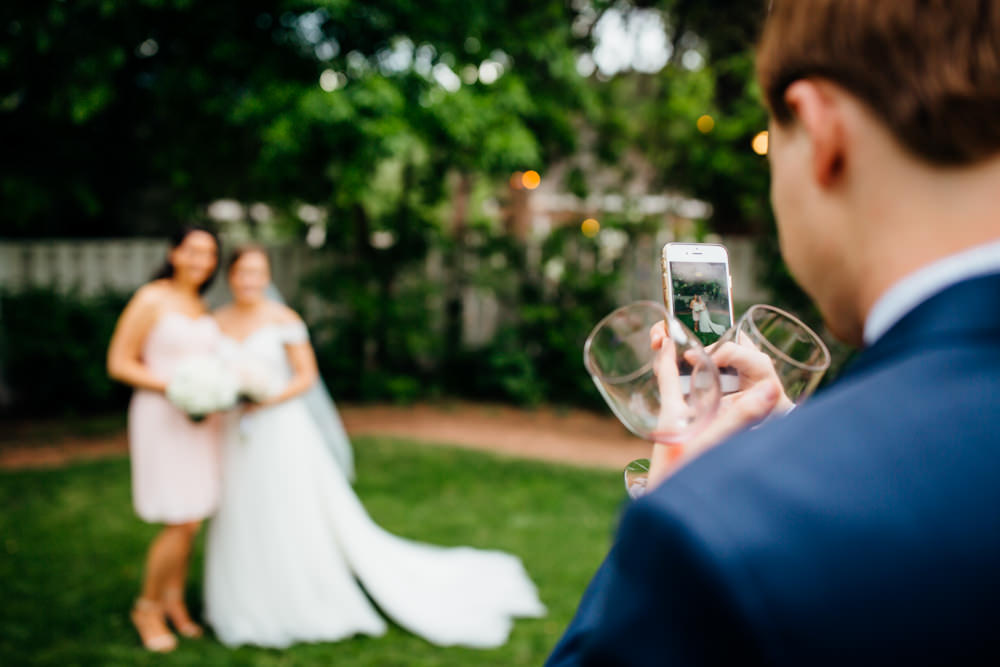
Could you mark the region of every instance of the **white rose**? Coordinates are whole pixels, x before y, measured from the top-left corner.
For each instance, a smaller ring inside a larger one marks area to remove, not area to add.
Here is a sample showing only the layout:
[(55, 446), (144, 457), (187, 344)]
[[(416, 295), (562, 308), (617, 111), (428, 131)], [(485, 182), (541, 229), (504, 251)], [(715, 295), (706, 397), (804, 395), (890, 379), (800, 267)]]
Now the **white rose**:
[(239, 384), (239, 394), (254, 402), (261, 403), (280, 392), (280, 379), (267, 364), (248, 359), (242, 359), (235, 369)]
[(236, 405), (240, 386), (233, 374), (218, 358), (210, 356), (199, 356), (186, 359), (178, 365), (167, 386), (166, 395), (169, 401), (193, 418), (203, 417), (211, 413), (230, 409)]

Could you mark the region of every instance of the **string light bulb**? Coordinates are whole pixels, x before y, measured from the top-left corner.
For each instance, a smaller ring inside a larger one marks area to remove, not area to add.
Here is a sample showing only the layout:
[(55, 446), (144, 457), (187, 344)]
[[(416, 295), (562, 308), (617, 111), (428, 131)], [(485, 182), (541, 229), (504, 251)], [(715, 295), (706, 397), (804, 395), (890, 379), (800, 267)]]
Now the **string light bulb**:
[(755, 135), (751, 143), (751, 146), (754, 152), (762, 156), (767, 155), (769, 148), (769, 138), (768, 131), (764, 130)]

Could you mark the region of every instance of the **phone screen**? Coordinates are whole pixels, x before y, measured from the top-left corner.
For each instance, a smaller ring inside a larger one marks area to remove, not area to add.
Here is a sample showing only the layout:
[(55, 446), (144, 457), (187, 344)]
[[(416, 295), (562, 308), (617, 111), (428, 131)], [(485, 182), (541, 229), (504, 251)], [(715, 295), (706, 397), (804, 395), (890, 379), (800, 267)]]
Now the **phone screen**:
[(679, 261), (669, 262), (673, 301), (672, 306), (673, 314), (695, 333), (704, 345), (710, 345), (732, 326), (727, 267), (726, 263)]

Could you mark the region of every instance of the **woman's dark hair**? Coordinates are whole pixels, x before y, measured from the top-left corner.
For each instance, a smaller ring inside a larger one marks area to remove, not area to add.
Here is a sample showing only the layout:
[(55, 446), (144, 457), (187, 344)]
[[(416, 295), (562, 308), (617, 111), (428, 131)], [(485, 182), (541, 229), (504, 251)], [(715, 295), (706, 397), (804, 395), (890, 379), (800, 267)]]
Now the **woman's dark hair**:
[[(221, 244), (217, 235), (214, 231), (204, 227), (195, 225), (191, 225), (182, 227), (169, 238), (170, 250), (174, 249), (181, 245), (190, 234), (196, 232), (203, 232), (209, 234), (215, 242), (218, 255), (221, 259)], [(160, 269), (153, 275), (152, 280), (172, 278), (174, 274), (174, 268), (168, 257)], [(218, 272), (218, 261), (216, 267), (208, 278), (199, 286), (198, 290), (199, 294), (203, 294), (208, 290), (215, 278)]]
[(266, 247), (262, 245), (253, 243), (247, 243), (236, 247), (229, 256), (226, 266), (227, 272), (231, 271), (237, 262), (245, 255), (253, 253), (259, 253), (264, 256), (270, 267), (270, 257)]

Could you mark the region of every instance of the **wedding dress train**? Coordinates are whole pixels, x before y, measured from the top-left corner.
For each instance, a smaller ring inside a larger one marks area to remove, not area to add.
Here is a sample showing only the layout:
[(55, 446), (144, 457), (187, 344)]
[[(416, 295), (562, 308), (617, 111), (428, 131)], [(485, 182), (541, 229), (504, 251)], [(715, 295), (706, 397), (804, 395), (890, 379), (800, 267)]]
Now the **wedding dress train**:
[(727, 326), (717, 324), (711, 320), (707, 307), (703, 304), (697, 304), (692, 308), (698, 312), (698, 319), (697, 317), (699, 331), (706, 333), (711, 332), (720, 335), (726, 332)]
[[(546, 612), (518, 557), (496, 551), (431, 546), (399, 538), (379, 528), (368, 515), (326, 445), (303, 400), (295, 399), (241, 417), (232, 414), (226, 434), (222, 502), (206, 536), (205, 615), (222, 643), (283, 647), (298, 642), (339, 640), (356, 634), (382, 635), (387, 627), (376, 607), (401, 626), (435, 644), (490, 648), (505, 643), (515, 617), (540, 617)], [(241, 343), (228, 338), (223, 344), (230, 355), (265, 363), (286, 382), (291, 374), (283, 344), (307, 340), (302, 324), (264, 326)]]

